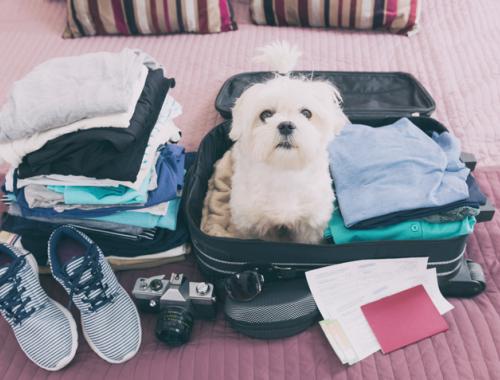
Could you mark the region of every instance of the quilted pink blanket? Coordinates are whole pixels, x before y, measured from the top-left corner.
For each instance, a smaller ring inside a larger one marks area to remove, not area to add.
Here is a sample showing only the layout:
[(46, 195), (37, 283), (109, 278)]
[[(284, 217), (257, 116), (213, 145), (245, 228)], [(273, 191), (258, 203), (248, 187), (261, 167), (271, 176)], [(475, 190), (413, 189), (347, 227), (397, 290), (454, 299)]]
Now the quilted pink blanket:
[[(0, 104), (4, 100), (11, 85), (37, 64), (51, 57), (103, 50), (118, 51), (125, 47), (139, 47), (155, 57), (165, 66), (168, 75), (177, 78), (177, 87), (171, 92), (183, 105), (184, 113), (177, 121), (183, 132), (183, 142), (189, 150), (195, 150), (200, 140), (220, 119), (214, 109), (214, 102), (218, 89), (230, 75), (244, 71), (266, 69), (250, 61), (256, 47), (278, 39), (285, 39), (298, 45), (304, 51), (299, 68), (310, 70), (359, 70), (404, 71), (412, 73), (425, 85), (437, 102), (436, 116), (462, 140), (464, 150), (475, 153), (480, 162), (477, 176), (481, 185), (495, 203), (500, 206), (500, 90), (500, 1), (442, 0), (424, 2), (421, 33), (410, 38), (390, 34), (253, 26), (249, 20), (247, 0), (233, 0), (239, 27), (238, 31), (215, 35), (186, 35), (151, 37), (105, 37), (64, 40), (60, 37), (65, 24), (65, 0), (0, 0)], [(72, 364), (60, 373), (48, 373), (30, 363), (19, 348), (8, 325), (0, 319), (0, 379), (7, 379), (211, 379), (253, 379), (264, 380), (297, 379), (319, 380), (328, 379), (424, 379), (500, 379), (500, 216), (492, 221), (478, 226), (468, 245), (467, 255), (482, 264), (487, 278), (488, 288), (482, 295), (470, 300), (451, 300), (456, 308), (445, 316), (450, 326), (449, 331), (388, 355), (379, 353), (349, 368), (341, 365), (317, 326), (289, 339), (270, 341), (251, 340), (232, 331), (220, 315), (215, 323), (197, 322), (191, 343), (176, 349), (169, 349), (158, 343), (153, 336), (154, 316), (143, 316), (144, 338), (140, 353), (132, 360), (122, 365), (110, 365), (98, 358), (81, 338), (77, 354)], [(129, 291), (136, 276), (183, 271), (194, 279), (199, 278), (193, 260), (145, 271), (119, 273), (120, 280)], [(61, 288), (47, 276), (42, 281), (50, 294), (65, 305), (67, 301)]]

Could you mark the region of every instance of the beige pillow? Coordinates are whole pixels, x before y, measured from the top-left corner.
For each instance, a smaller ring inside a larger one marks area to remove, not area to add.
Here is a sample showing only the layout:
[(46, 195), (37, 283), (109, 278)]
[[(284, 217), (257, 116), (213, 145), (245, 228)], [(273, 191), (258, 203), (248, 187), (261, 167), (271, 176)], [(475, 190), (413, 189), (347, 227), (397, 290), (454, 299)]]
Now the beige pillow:
[(75, 37), (101, 35), (142, 35), (180, 33), (214, 33), (234, 30), (237, 28), (233, 15), (230, 0), (89, 0), (67, 0), (67, 9), (68, 21), (64, 37)]

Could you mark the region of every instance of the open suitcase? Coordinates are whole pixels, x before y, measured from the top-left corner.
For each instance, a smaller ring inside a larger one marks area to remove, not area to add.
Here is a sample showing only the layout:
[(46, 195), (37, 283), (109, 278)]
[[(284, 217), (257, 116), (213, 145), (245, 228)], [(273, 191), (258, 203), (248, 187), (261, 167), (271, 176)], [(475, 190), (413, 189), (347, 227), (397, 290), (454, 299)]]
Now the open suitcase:
[[(206, 135), (200, 145), (196, 161), (189, 171), (186, 181), (184, 206), (195, 256), (202, 272), (210, 279), (214, 281), (248, 269), (258, 269), (268, 280), (301, 278), (305, 271), (318, 267), (355, 260), (367, 259), (413, 257), (429, 256), (429, 267), (435, 267), (443, 295), (465, 297), (476, 295), (485, 289), (485, 281), (481, 266), (464, 258), (467, 236), (446, 240), (390, 241), (360, 242), (345, 244), (324, 244), (314, 245), (214, 237), (207, 235), (200, 230), (201, 213), (209, 179), (213, 172), (213, 165), (233, 145), (228, 136), (231, 122), (231, 109), (235, 101), (244, 90), (253, 83), (262, 82), (275, 74), (267, 72), (250, 72), (236, 75), (228, 79), (221, 89), (216, 100), (216, 109), (226, 120)], [(343, 97), (343, 109), (352, 122), (365, 124), (375, 127), (387, 125), (402, 117), (407, 117), (416, 125), (428, 134), (434, 131), (440, 133), (446, 131), (446, 127), (430, 116), (435, 108), (435, 102), (422, 85), (411, 74), (396, 72), (294, 72), (293, 75), (302, 75), (333, 82), (339, 89)], [(488, 201), (477, 218), (478, 223), (491, 220), (495, 210)], [(476, 163), (473, 155), (463, 153), (461, 158), (472, 171)], [(246, 330), (249, 335), (260, 336)], [(239, 326), (243, 330), (249, 326)]]

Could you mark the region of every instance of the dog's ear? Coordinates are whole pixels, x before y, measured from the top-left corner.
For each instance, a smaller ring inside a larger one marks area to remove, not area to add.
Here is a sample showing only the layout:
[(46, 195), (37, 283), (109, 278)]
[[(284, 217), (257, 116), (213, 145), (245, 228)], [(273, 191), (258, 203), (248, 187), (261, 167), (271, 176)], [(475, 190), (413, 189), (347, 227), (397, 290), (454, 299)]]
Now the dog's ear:
[(329, 82), (325, 81), (313, 81), (314, 85), (316, 86), (315, 91), (316, 95), (320, 97), (324, 102), (325, 98), (329, 104), (330, 103), (333, 111), (336, 113), (336, 121), (334, 124), (334, 133), (338, 134), (340, 131), (349, 121), (347, 117), (342, 110), (342, 99), (341, 95), (339, 91), (334, 85)]
[(316, 93), (324, 99), (326, 98), (330, 101), (336, 106), (341, 106), (342, 102), (342, 98), (340, 93), (338, 89), (334, 85), (327, 81), (313, 80), (312, 82), (315, 87)]
[(236, 101), (232, 109), (232, 117), (231, 128), (229, 134), (230, 140), (237, 141), (241, 137), (243, 130), (243, 126), (241, 122), (242, 106), (243, 100), (241, 95)]
[(252, 122), (248, 120), (252, 111), (247, 107), (247, 103), (250, 96), (248, 88), (240, 96), (236, 101), (232, 109), (232, 118), (231, 129), (229, 133), (230, 140), (237, 141), (241, 137), (247, 124)]

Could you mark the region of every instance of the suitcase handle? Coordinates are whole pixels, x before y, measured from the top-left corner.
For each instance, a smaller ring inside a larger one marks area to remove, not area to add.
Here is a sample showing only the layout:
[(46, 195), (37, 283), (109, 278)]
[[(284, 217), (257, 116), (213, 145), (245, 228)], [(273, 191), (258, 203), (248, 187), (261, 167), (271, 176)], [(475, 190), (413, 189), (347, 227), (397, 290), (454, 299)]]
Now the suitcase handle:
[(492, 220), (494, 216), (496, 210), (494, 205), (487, 198), (485, 205), (480, 206), (479, 210), (479, 214), (476, 216), (476, 220), (478, 223), (483, 222), (487, 222)]
[(456, 276), (439, 285), (444, 297), (473, 297), (483, 292), (486, 288), (486, 282), (483, 270), (481, 266), (471, 260), (464, 260), (461, 268), (459, 272)]
[[(481, 206), (480, 205), (479, 213), (476, 217), (476, 220), (478, 223), (491, 221), (493, 219), (495, 212), (495, 208), (493, 204), (487, 199), (486, 204)], [(465, 152), (461, 152), (460, 159), (472, 173), (474, 171), (477, 165), (477, 159), (473, 153)]]
[(477, 160), (474, 154), (472, 153), (465, 152), (461, 152), (460, 156), (460, 160), (465, 164), (467, 168), (469, 168), (472, 173), (475, 169), (477, 164)]

